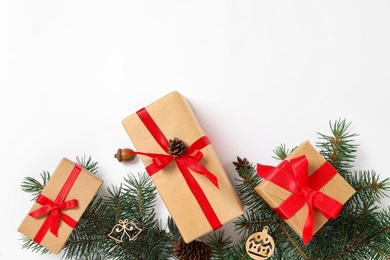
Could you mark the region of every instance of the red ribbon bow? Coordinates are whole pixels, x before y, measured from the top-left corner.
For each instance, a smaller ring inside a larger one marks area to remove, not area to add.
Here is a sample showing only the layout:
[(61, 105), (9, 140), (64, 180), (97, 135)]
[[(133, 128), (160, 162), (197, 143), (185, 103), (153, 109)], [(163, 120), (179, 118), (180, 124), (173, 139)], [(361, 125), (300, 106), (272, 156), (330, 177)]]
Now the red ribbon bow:
[(307, 203), (308, 209), (308, 216), (305, 223), (303, 231), (303, 243), (305, 244), (310, 241), (313, 235), (314, 221), (314, 209), (320, 211), (327, 219), (332, 218), (336, 218), (342, 208), (342, 204), (336, 200), (319, 191), (319, 190), (335, 176), (338, 172), (327, 162), (323, 163), (309, 178), (308, 173), (308, 160), (304, 155), (289, 160), (285, 160), (276, 167), (257, 164), (257, 170), (258, 176), (272, 182), (286, 190), (290, 191), (292, 194), (276, 208), (274, 210), (284, 219), (289, 219)]
[(146, 167), (146, 170), (150, 176), (156, 173), (165, 167), (173, 161), (175, 161), (178, 168), (182, 174), (186, 182), (201, 208), (213, 229), (215, 230), (222, 226), (222, 225), (202, 189), (190, 172), (189, 169), (207, 177), (218, 189), (218, 181), (217, 177), (207, 170), (204, 166), (199, 163), (203, 156), (202, 152), (200, 150), (210, 144), (209, 139), (205, 136), (201, 137), (186, 149), (184, 153), (178, 156), (174, 156), (168, 153), (168, 141), (160, 129), (144, 107), (137, 112), (137, 114), (148, 130), (160, 146), (167, 154), (162, 154), (138, 152), (134, 152), (134, 153), (147, 156), (152, 158), (152, 163)]
[(47, 215), (46, 219), (37, 233), (33, 240), (37, 243), (40, 243), (46, 234), (49, 229), (58, 238), (58, 231), (60, 219), (61, 219), (68, 225), (73, 228), (77, 225), (77, 221), (76, 221), (65, 213), (61, 212), (62, 210), (74, 208), (78, 206), (77, 200), (75, 199), (64, 201), (74, 183), (82, 169), (81, 166), (76, 164), (56, 198), (54, 202), (45, 196), (41, 194), (37, 198), (36, 202), (42, 205), (42, 207), (29, 213), (30, 216), (34, 218), (38, 218), (42, 216)]

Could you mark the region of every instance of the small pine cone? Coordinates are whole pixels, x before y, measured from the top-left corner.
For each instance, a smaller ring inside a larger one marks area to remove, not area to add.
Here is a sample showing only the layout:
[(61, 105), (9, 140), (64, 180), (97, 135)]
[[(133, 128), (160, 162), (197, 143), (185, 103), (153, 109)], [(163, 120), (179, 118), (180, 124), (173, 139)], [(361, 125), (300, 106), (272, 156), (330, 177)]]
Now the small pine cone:
[(173, 247), (173, 251), (174, 255), (179, 259), (177, 260), (207, 260), (211, 259), (211, 250), (207, 244), (205, 242), (197, 240), (191, 242), (187, 244), (181, 239), (177, 241), (176, 241)]
[(183, 141), (180, 139), (175, 137), (172, 141), (172, 139), (169, 140), (168, 151), (171, 155), (175, 156), (175, 157), (180, 155), (185, 152), (185, 151), (187, 148)]

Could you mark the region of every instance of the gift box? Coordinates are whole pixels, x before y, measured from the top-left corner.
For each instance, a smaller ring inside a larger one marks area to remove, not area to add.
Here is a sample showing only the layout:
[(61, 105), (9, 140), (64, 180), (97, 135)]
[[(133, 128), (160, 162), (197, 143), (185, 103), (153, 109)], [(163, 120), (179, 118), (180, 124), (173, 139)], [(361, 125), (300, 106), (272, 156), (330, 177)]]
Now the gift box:
[(103, 182), (102, 180), (79, 165), (65, 158), (63, 158), (51, 176), (51, 177), (27, 215), (19, 227), (18, 231), (56, 254), (60, 252), (78, 221), (94, 197)]
[[(163, 201), (175, 222), (185, 242), (190, 242), (209, 232), (217, 229), (224, 224), (240, 216), (243, 212), (243, 207), (220, 162), (209, 140), (205, 135), (188, 102), (180, 93), (174, 91), (140, 110), (122, 121), (123, 125), (142, 160)], [(181, 151), (183, 143), (185, 148)]]
[(275, 167), (258, 164), (257, 170), (259, 176), (263, 178), (261, 182), (255, 189), (259, 194), (286, 222), (303, 240), (304, 245), (311, 239), (313, 234), (319, 230), (330, 218), (336, 218), (343, 205), (355, 192), (355, 191), (319, 153), (308, 140), (297, 147), (282, 163)]

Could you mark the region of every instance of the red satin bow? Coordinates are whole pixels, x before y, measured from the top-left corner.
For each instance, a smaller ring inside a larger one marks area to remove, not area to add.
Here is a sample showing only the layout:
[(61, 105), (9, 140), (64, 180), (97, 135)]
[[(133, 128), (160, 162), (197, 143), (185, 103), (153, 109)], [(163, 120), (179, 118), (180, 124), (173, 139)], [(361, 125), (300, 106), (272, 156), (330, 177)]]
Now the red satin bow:
[(303, 231), (303, 243), (305, 244), (310, 241), (313, 235), (314, 221), (314, 209), (320, 211), (327, 219), (332, 218), (336, 218), (342, 208), (342, 204), (336, 200), (319, 191), (319, 190), (338, 173), (328, 162), (323, 163), (309, 178), (308, 173), (308, 161), (305, 155), (294, 158), (289, 161), (285, 160), (276, 167), (257, 164), (257, 170), (258, 176), (272, 182), (286, 190), (290, 191), (292, 194), (276, 208), (274, 210), (284, 219), (289, 219), (307, 203), (308, 209), (308, 216), (305, 223)]
[(81, 166), (76, 164), (57, 196), (54, 202), (45, 196), (41, 194), (37, 198), (36, 202), (42, 205), (42, 207), (29, 213), (30, 216), (34, 218), (38, 218), (42, 216), (47, 215), (46, 219), (37, 233), (33, 240), (37, 243), (40, 243), (46, 234), (49, 229), (57, 238), (60, 219), (64, 221), (68, 225), (73, 228), (77, 225), (77, 221), (60, 211), (73, 208), (78, 206), (77, 200), (75, 199), (64, 201), (74, 183), (82, 169)]
[(134, 152), (134, 153), (147, 156), (152, 158), (152, 163), (146, 167), (146, 170), (150, 176), (156, 173), (165, 167), (173, 161), (175, 161), (186, 182), (213, 229), (215, 230), (222, 226), (222, 225), (203, 191), (200, 186), (192, 175), (189, 170), (191, 170), (205, 176), (218, 188), (218, 179), (202, 165), (199, 163), (203, 156), (202, 152), (200, 150), (210, 144), (209, 140), (205, 135), (197, 140), (190, 146), (186, 149), (184, 153), (178, 156), (174, 156), (168, 153), (168, 141), (162, 132), (145, 108), (143, 108), (136, 113), (159, 145), (167, 154), (162, 154), (138, 152)]

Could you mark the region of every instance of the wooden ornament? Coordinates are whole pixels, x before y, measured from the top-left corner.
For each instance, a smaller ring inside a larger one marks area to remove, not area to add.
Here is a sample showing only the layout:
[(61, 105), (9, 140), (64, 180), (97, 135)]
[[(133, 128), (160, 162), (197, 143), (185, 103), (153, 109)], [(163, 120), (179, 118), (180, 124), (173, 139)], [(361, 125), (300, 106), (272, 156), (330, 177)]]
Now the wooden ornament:
[(125, 219), (123, 220), (119, 220), (117, 224), (113, 227), (110, 233), (110, 234), (107, 235), (117, 243), (124, 243), (125, 233), (128, 238), (129, 242), (130, 241), (136, 240), (137, 236), (141, 233), (142, 229), (140, 229), (134, 222), (127, 220), (129, 219)]
[(249, 256), (253, 259), (258, 260), (268, 259), (273, 253), (275, 248), (275, 244), (273, 238), (268, 234), (268, 230), (269, 230), (268, 226), (265, 226), (261, 232), (258, 232), (254, 233), (250, 236), (248, 238), (246, 242), (246, 251), (248, 255)]

